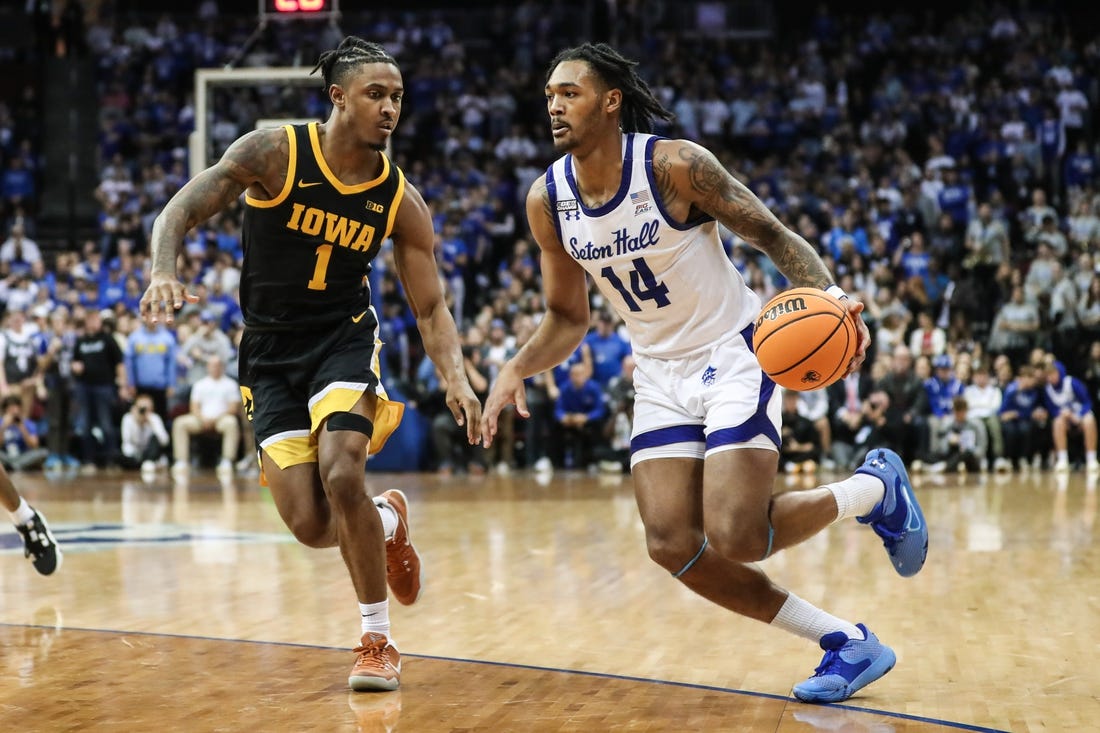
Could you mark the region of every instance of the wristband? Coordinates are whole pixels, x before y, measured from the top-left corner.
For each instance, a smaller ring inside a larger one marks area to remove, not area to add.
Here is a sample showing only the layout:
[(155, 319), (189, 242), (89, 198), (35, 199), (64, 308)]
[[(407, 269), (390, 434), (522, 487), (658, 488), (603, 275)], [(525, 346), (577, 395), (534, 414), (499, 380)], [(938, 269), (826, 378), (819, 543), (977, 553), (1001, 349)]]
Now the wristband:
[(826, 293), (833, 296), (838, 299), (847, 299), (848, 296), (844, 290), (839, 286), (835, 284), (831, 284), (824, 289)]

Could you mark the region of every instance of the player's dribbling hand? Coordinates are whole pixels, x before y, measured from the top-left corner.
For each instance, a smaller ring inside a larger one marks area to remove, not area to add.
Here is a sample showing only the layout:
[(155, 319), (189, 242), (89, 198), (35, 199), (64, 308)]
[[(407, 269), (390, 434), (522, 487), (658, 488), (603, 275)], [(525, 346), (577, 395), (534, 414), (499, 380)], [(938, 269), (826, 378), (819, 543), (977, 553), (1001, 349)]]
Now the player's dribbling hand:
[(870, 342), (870, 335), (869, 330), (861, 315), (865, 307), (863, 303), (850, 297), (842, 299), (848, 310), (848, 315), (855, 322), (858, 338), (857, 349), (851, 360), (845, 373), (845, 377), (860, 370), (865, 359), (868, 346)]
[(488, 449), (497, 433), (497, 420), (500, 413), (510, 404), (514, 404), (519, 415), (524, 418), (528, 418), (530, 414), (527, 407), (525, 389), (523, 379), (506, 364), (501, 370), (486, 402), (480, 425), (481, 444)]
[(482, 407), (468, 382), (464, 381), (453, 391), (449, 386), (446, 397), (446, 403), (458, 425), (466, 427), (467, 435), (469, 444), (476, 445), (480, 440), (479, 430), (482, 417)]
[(162, 273), (154, 273), (150, 279), (150, 283), (140, 301), (140, 314), (142, 319), (154, 324), (158, 323), (162, 312), (166, 324), (171, 325), (174, 321), (174, 313), (186, 302), (193, 303), (198, 302), (199, 297), (192, 293), (187, 292), (185, 286), (173, 275)]

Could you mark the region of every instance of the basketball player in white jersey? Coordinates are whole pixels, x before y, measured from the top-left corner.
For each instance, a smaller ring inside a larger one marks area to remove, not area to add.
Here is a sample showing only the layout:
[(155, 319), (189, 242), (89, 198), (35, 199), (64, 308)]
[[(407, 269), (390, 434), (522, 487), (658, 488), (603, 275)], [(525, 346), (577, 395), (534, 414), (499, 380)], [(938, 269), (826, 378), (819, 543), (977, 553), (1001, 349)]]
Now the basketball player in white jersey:
[[(893, 451), (873, 449), (852, 478), (812, 490), (772, 496), (778, 464), (780, 398), (773, 382), (763, 374), (752, 351), (752, 326), (761, 304), (725, 255), (717, 234), (717, 220), (768, 255), (793, 286), (816, 287), (844, 297), (813, 247), (785, 226), (707, 150), (689, 141), (660, 139), (648, 134), (654, 118), (672, 118), (633, 70), (635, 65), (604, 44), (587, 44), (561, 52), (550, 66), (545, 93), (555, 148), (564, 154), (532, 186), (526, 202), (530, 226), (539, 245), (547, 313), (529, 342), (503, 367), (485, 405), (481, 427), (483, 444), (491, 444), (502, 408), (511, 403), (527, 418), (523, 379), (561, 363), (582, 340), (590, 324), (587, 272), (624, 320), (634, 348), (636, 400), (631, 452), (633, 481), (650, 557), (693, 591), (726, 608), (819, 643), (826, 655), (813, 676), (795, 686), (794, 695), (807, 702), (837, 702), (891, 670), (896, 655), (863, 626), (833, 616), (773, 584), (754, 563), (812, 536), (835, 521), (855, 516), (878, 532), (898, 573), (912, 576), (924, 564), (928, 534), (902, 461)], [(860, 331), (860, 346), (848, 372), (861, 368), (869, 338), (858, 301), (847, 299), (847, 306)]]

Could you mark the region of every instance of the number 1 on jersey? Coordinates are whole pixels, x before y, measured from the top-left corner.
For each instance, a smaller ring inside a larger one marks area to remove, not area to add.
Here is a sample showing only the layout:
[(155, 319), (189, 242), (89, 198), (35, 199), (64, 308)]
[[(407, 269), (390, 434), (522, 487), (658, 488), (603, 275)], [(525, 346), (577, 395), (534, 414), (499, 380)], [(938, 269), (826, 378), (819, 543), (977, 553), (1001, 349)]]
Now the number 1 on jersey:
[(629, 273), (632, 296), (614, 270), (609, 266), (602, 267), (601, 274), (620, 294), (631, 312), (638, 312), (642, 309), (633, 296), (641, 300), (654, 300), (658, 309), (669, 305), (670, 301), (667, 296), (669, 290), (666, 285), (657, 281), (655, 276), (643, 258), (636, 258), (631, 261), (634, 267)]
[(317, 260), (312, 279), (307, 284), (308, 289), (313, 290), (326, 290), (327, 286), (326, 277), (328, 265), (331, 257), (333, 246), (329, 244), (318, 245), (316, 250)]

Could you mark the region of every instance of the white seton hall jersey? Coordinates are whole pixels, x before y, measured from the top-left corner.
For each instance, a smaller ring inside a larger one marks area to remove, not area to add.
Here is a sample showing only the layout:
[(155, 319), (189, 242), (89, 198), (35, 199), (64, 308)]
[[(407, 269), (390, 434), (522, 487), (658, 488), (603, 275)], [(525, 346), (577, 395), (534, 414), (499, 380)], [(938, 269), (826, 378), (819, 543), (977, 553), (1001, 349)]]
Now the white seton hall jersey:
[(657, 136), (632, 133), (623, 135), (623, 171), (619, 190), (609, 202), (592, 210), (583, 205), (576, 183), (570, 154), (558, 159), (546, 172), (546, 184), (557, 230), (566, 251), (590, 273), (604, 296), (624, 320), (636, 353), (657, 358), (678, 358), (737, 335), (754, 319), (760, 308), (759, 298), (746, 284), (725, 253), (717, 233), (717, 224), (709, 215), (681, 225), (670, 219), (659, 195), (652, 169), (652, 158)]

